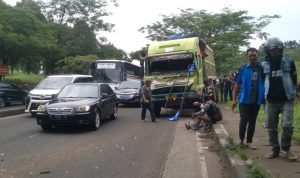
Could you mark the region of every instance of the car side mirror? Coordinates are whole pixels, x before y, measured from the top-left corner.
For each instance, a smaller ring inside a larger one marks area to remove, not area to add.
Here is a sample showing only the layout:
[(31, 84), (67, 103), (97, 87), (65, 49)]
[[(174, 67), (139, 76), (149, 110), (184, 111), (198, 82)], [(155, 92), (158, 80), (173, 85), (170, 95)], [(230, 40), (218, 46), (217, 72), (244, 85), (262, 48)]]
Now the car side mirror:
[(108, 93), (102, 93), (102, 97), (104, 97), (108, 96)]

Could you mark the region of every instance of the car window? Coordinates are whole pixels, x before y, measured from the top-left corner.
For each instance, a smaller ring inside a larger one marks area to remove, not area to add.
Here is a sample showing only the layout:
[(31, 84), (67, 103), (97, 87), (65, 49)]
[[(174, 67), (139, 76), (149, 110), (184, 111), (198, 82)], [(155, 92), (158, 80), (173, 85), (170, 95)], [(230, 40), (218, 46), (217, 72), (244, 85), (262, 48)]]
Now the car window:
[(10, 84), (4, 83), (0, 83), (0, 88), (6, 88), (7, 89), (12, 88)]
[(106, 95), (108, 95), (108, 93), (107, 89), (103, 83), (100, 87), (101, 95), (101, 96)]
[(68, 77), (48, 77), (41, 81), (36, 88), (37, 89), (60, 89), (66, 85), (67, 84), (71, 83), (71, 82), (73, 78), (72, 76)]
[(109, 85), (104, 85), (106, 88), (106, 92), (107, 90), (108, 95), (110, 95), (114, 94), (114, 92)]

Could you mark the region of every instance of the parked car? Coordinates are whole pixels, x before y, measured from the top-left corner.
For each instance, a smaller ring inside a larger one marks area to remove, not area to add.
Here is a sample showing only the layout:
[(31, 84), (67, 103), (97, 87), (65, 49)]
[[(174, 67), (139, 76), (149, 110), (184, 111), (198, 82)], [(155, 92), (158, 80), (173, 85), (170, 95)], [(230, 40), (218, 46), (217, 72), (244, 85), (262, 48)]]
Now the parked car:
[(58, 93), (66, 84), (73, 83), (83, 83), (92, 82), (93, 80), (92, 76), (90, 75), (77, 75), (69, 74), (67, 75), (51, 75), (42, 80), (34, 89), (29, 92), (28, 98), (26, 102), (26, 105), (25, 112), (30, 112), (32, 116), (35, 116), (37, 109), (40, 104), (44, 104), (50, 100), (52, 96), (53, 95)]
[(141, 87), (142, 87), (143, 83), (142, 81), (138, 80), (130, 80), (126, 81), (122, 81), (116, 89), (115, 92), (117, 96), (118, 102), (124, 104), (139, 104), (140, 102), (140, 95), (139, 95)]
[(11, 83), (1, 82), (0, 83), (0, 108), (2, 108), (13, 103), (20, 103), (25, 104), (25, 101), (27, 97), (28, 93), (28, 91), (24, 89), (23, 89), (16, 85)]
[(37, 110), (36, 118), (37, 124), (41, 126), (45, 130), (50, 129), (54, 126), (67, 125), (88, 125), (91, 129), (96, 130), (98, 129), (103, 119), (117, 119), (118, 113), (118, 105), (116, 96), (114, 92), (108, 84), (98, 83), (79, 83), (77, 84), (71, 84), (67, 85), (59, 92), (57, 96), (44, 105), (40, 105)]

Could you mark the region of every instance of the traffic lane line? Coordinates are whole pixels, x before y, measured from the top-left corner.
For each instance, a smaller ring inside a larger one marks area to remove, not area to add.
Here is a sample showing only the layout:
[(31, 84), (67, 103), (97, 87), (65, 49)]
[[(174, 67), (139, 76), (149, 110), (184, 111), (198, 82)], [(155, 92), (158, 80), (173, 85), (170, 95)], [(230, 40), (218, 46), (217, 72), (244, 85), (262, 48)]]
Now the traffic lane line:
[(0, 118), (0, 120), (5, 120), (13, 118), (18, 118), (16, 117), (25, 116), (29, 114), (27, 113), (23, 114), (11, 116), (7, 116), (2, 118)]

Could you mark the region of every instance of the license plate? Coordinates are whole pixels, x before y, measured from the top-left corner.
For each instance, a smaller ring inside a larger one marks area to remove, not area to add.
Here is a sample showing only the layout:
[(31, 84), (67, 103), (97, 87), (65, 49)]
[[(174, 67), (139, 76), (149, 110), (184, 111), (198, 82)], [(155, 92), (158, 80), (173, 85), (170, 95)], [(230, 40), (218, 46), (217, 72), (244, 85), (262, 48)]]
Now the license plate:
[(129, 99), (130, 97), (131, 96), (125, 95), (120, 95), (120, 99)]
[(50, 119), (66, 119), (66, 116), (64, 115), (50, 115)]

